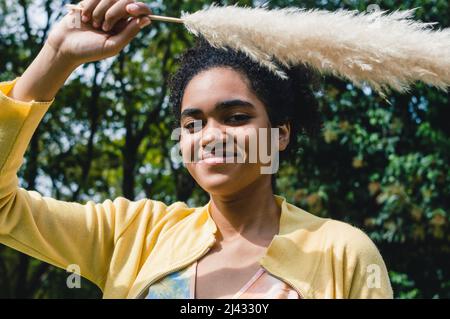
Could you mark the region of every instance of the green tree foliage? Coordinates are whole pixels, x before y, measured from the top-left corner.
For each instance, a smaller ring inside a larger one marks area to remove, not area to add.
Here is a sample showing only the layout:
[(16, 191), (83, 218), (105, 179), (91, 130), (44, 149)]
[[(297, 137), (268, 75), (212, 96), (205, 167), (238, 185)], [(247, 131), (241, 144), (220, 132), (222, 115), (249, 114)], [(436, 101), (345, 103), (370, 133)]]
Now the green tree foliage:
[[(377, 244), (387, 264), (396, 298), (450, 298), (450, 258), (449, 211), (450, 177), (448, 166), (450, 159), (450, 95), (419, 83), (406, 94), (390, 94), (386, 102), (367, 88), (360, 90), (341, 80), (324, 76), (316, 92), (324, 122), (323, 135), (312, 141), (300, 136), (302, 147), (293, 163), (283, 163), (277, 177), (276, 193), (286, 196), (288, 200), (312, 213), (345, 221), (363, 229)], [(135, 199), (146, 197), (167, 202), (181, 200), (193, 205), (203, 205), (208, 197), (193, 181), (187, 172), (170, 161), (172, 119), (167, 101), (168, 90), (166, 80), (176, 69), (178, 56), (192, 44), (193, 38), (179, 25), (154, 22), (117, 57), (79, 67), (61, 91), (33, 137), (20, 174), (22, 186), (62, 200), (83, 202), (90, 199), (98, 201), (119, 196)], [(64, 0), (0, 0), (0, 81), (13, 79), (22, 73), (42, 46), (51, 26), (63, 13)], [(82, 281), (82, 289), (68, 289), (66, 283), (67, 273), (0, 245), (0, 297), (57, 298), (101, 298), (101, 291), (86, 281)], [(372, 1), (385, 10), (418, 8), (415, 18), (426, 22), (437, 21), (441, 27), (449, 27), (450, 8), (447, 0)], [(367, 1), (298, 1), (280, 0), (268, 2), (270, 7), (294, 6), (334, 10), (339, 8), (367, 10)], [(155, 14), (179, 16), (182, 11), (194, 12), (212, 1), (155, 1), (150, 4)], [(218, 1), (223, 4), (255, 5), (264, 1)]]

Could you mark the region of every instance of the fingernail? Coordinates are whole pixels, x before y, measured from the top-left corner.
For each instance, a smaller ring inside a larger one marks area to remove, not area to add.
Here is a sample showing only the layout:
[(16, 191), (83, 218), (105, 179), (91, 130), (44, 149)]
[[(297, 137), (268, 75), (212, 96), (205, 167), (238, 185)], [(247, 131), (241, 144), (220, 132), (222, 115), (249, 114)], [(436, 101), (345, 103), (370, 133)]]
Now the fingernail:
[(128, 10), (138, 10), (139, 8), (139, 6), (135, 4), (129, 4), (127, 7)]
[(148, 18), (144, 18), (140, 21), (142, 21), (140, 25), (140, 29), (142, 29), (147, 26), (151, 23), (151, 20)]
[(102, 27), (103, 31), (107, 32), (108, 30), (109, 32), (109, 25), (105, 22), (104, 22)]
[(93, 27), (96, 28), (98, 28), (100, 26), (98, 22), (94, 21), (93, 23)]
[(83, 15), (82, 18), (82, 22), (87, 23), (89, 21), (89, 17), (85, 15)]

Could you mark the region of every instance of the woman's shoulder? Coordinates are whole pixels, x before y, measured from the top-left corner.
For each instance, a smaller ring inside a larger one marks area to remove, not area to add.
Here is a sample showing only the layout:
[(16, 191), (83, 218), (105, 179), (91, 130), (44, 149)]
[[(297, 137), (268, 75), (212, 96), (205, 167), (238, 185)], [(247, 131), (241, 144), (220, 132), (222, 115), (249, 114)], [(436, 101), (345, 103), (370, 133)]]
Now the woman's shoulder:
[(303, 239), (314, 243), (316, 247), (320, 245), (323, 250), (330, 250), (344, 254), (365, 255), (373, 255), (378, 256), (379, 252), (375, 244), (363, 230), (356, 226), (349, 223), (331, 218), (319, 217), (300, 208), (296, 207), (299, 213), (298, 222), (294, 230), (304, 234)]
[(324, 226), (325, 226), (324, 230), (326, 233), (328, 241), (328, 245), (331, 245), (336, 247), (339, 246), (345, 249), (349, 248), (356, 253), (360, 254), (364, 254), (365, 252), (374, 253), (378, 253), (378, 250), (372, 240), (365, 231), (356, 226), (350, 224), (342, 221), (332, 219), (328, 219)]
[(324, 250), (332, 251), (334, 256), (342, 260), (346, 260), (349, 264), (383, 264), (381, 255), (376, 245), (365, 231), (358, 227), (342, 221), (331, 219), (327, 219), (323, 226)]

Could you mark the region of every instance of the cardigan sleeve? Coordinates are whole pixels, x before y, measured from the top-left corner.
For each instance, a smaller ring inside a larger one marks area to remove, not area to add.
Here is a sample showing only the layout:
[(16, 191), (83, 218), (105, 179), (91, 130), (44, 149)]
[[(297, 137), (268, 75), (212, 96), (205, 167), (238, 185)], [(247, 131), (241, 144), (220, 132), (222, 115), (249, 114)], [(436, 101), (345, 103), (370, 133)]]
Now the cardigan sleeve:
[(393, 299), (393, 292), (386, 265), (378, 249), (371, 239), (361, 230), (354, 227), (349, 243), (347, 254), (348, 257), (347, 264), (351, 269), (347, 269), (352, 273), (347, 276), (350, 280), (347, 298), (354, 299)]
[(43, 196), (37, 192), (19, 187), (17, 173), (23, 161), (23, 156), (35, 130), (53, 101), (47, 102), (21, 102), (7, 96), (17, 80), (0, 83), (0, 243), (58, 267), (66, 268), (70, 265), (78, 265), (81, 275), (103, 289), (110, 262), (114, 249), (114, 245), (127, 223), (146, 204), (142, 201), (132, 202), (122, 198), (96, 203), (90, 201), (85, 204), (62, 201)]

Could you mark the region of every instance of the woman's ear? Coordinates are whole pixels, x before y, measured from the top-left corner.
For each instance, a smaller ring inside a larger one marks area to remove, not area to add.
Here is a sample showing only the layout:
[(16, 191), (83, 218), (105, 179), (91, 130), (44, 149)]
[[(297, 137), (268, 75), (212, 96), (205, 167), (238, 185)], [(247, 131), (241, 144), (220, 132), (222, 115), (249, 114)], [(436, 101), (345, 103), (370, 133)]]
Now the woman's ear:
[(285, 122), (287, 123), (277, 126), (279, 129), (279, 151), (284, 151), (287, 147), (289, 143), (290, 139), (290, 135), (291, 127), (289, 122)]

